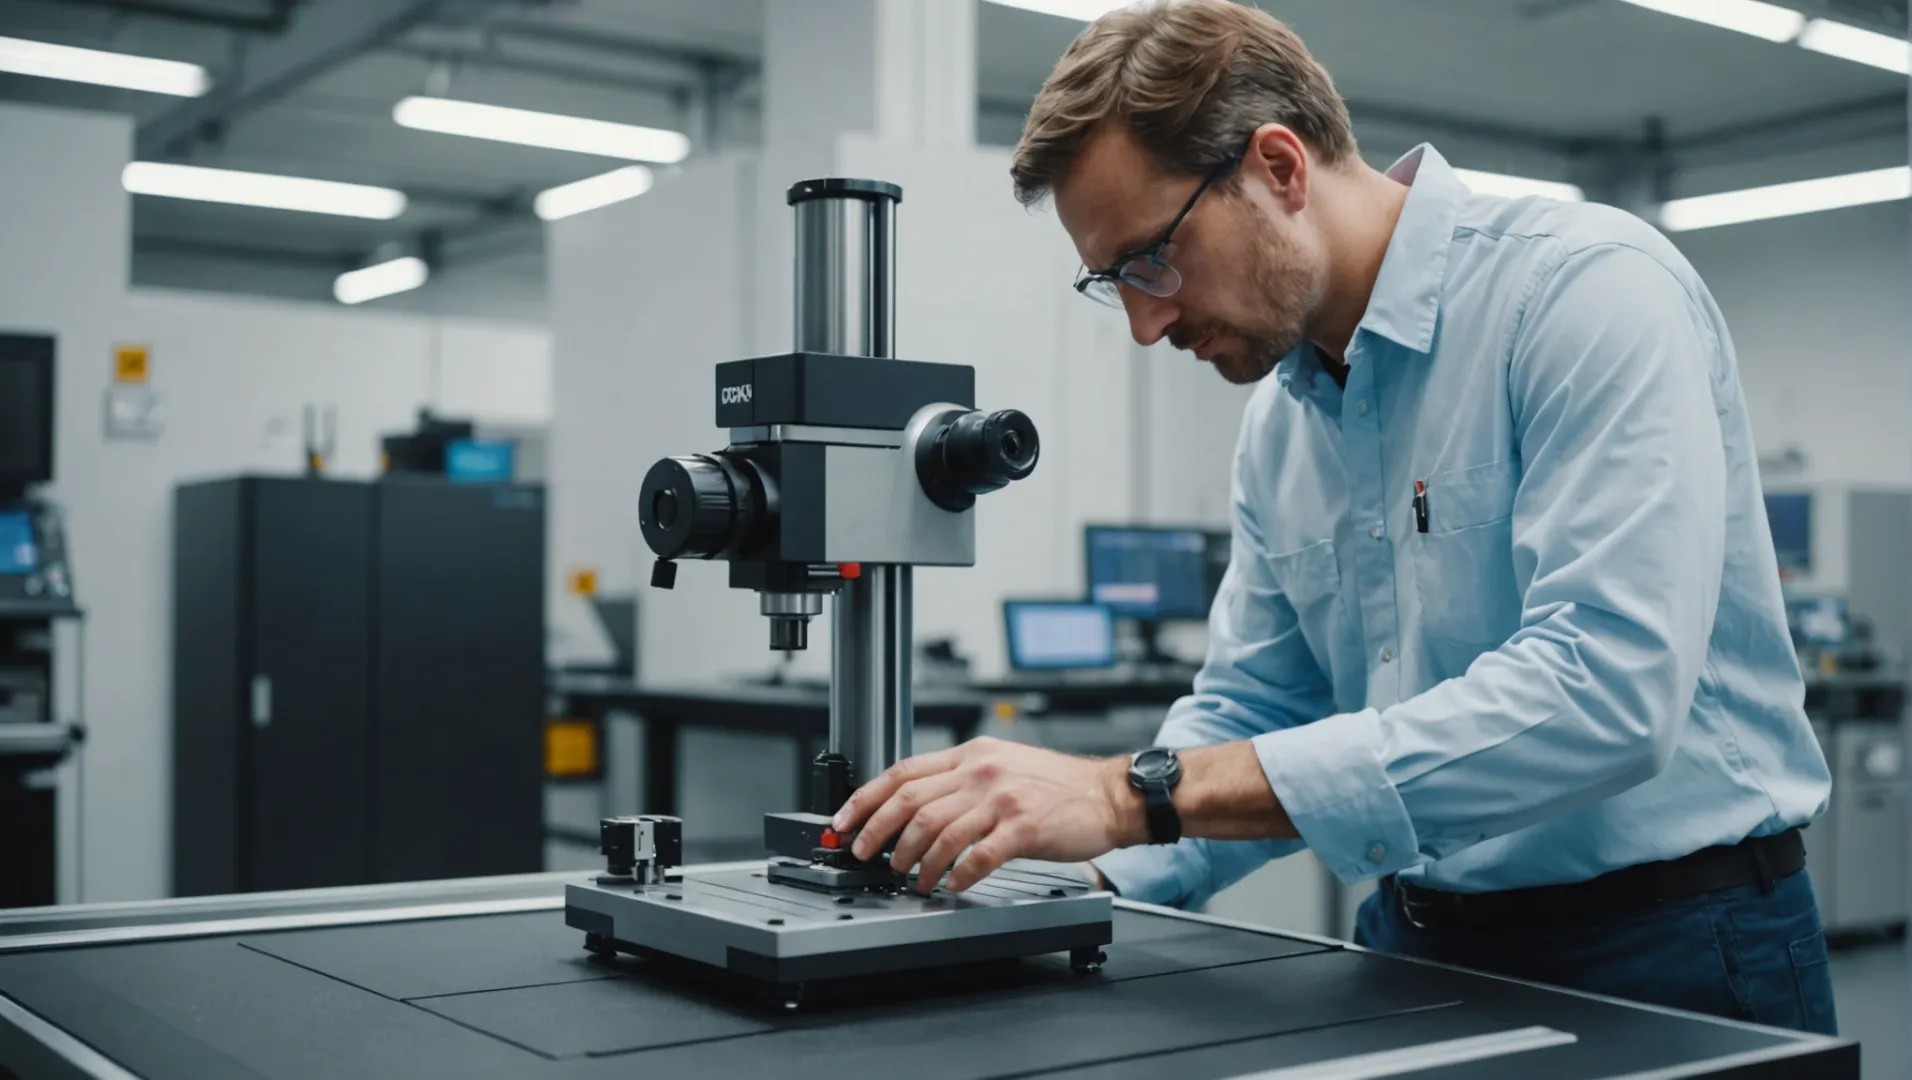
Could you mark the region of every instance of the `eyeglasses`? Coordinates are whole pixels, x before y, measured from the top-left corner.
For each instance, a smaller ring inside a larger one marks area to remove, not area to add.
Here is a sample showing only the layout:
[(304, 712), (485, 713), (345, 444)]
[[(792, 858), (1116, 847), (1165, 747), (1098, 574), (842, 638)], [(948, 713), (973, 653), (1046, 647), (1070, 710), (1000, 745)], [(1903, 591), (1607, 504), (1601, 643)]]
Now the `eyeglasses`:
[(1165, 298), (1175, 295), (1183, 284), (1179, 272), (1165, 261), (1164, 253), (1177, 229), (1204, 193), (1231, 173), (1243, 158), (1240, 152), (1225, 158), (1210, 169), (1192, 196), (1155, 241), (1119, 256), (1109, 268), (1101, 270), (1082, 269), (1073, 285), (1080, 294), (1106, 306), (1118, 309), (1124, 307), (1118, 286), (1126, 284), (1148, 295)]

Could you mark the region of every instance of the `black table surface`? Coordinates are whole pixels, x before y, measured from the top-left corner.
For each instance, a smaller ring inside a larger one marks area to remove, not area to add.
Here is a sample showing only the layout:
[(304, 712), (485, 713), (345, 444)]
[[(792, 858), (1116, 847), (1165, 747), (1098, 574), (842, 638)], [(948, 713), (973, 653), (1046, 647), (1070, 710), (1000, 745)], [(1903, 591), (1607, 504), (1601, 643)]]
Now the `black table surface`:
[[(828, 686), (799, 682), (776, 685), (738, 681), (678, 684), (639, 682), (621, 676), (559, 672), (548, 681), (551, 692), (580, 707), (660, 712), (675, 717), (698, 716), (700, 724), (756, 730), (779, 731), (798, 726), (827, 726), (829, 702)], [(971, 690), (922, 688), (912, 694), (917, 723), (934, 726), (959, 726), (971, 723), (990, 699)]]
[[(1094, 1080), (1165, 1075), (1204, 1080), (1542, 1026), (1572, 1036), (1572, 1042), (1415, 1074), (1428, 1076), (1594, 1078), (1694, 1067), (1676, 1075), (1857, 1077), (1857, 1045), (1612, 1002), (1384, 956), (1351, 948), (1118, 902), (1115, 943), (1100, 975), (1076, 976), (1058, 955), (951, 977), (913, 979), (877, 994), (790, 1014), (766, 1010), (730, 993), (661, 976), (641, 961), (592, 959), (563, 922), (558, 885), (570, 875), (538, 875), (491, 887), (471, 882), (384, 888), (382, 908), (363, 889), (276, 895), (250, 909), (242, 898), (108, 906), (116, 911), (0, 917), (0, 1064), (23, 1077), (85, 1075), (73, 1062), (155, 1078), (431, 1078), (546, 1077), (911, 1076), (913, 1080), (1052, 1076)], [(215, 921), (196, 925), (175, 918), (196, 911)], [(350, 910), (324, 901), (350, 895)]]
[[(825, 684), (806, 682), (777, 684), (737, 681), (671, 684), (634, 681), (624, 676), (560, 671), (549, 680), (550, 691), (578, 708), (660, 712), (676, 717), (696, 717), (700, 724), (771, 732), (827, 720), (829, 693)], [(919, 687), (912, 694), (917, 724), (962, 728), (973, 723), (980, 711), (999, 701), (1017, 702), (1027, 712), (1104, 710), (1117, 705), (1169, 705), (1191, 691), (1189, 674), (1160, 672), (1131, 678), (1081, 678), (1026, 673), (954, 687)]]
[(70, 725), (38, 722), (0, 722), (0, 758), (63, 758), (79, 741), (79, 735)]

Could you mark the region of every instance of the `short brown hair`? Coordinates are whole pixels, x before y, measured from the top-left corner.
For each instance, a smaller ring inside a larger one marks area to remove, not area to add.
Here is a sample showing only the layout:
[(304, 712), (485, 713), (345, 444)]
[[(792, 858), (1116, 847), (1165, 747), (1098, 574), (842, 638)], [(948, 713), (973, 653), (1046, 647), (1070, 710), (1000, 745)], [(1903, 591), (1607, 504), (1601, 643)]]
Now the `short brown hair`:
[(1327, 73), (1287, 25), (1260, 10), (1225, 0), (1151, 0), (1101, 16), (1074, 39), (1035, 99), (1011, 167), (1017, 198), (1026, 205), (1040, 201), (1064, 176), (1094, 127), (1112, 117), (1123, 122), (1160, 169), (1198, 175), (1239, 150), (1256, 127), (1274, 121), (1291, 128), (1329, 162), (1340, 162), (1357, 151), (1347, 108)]

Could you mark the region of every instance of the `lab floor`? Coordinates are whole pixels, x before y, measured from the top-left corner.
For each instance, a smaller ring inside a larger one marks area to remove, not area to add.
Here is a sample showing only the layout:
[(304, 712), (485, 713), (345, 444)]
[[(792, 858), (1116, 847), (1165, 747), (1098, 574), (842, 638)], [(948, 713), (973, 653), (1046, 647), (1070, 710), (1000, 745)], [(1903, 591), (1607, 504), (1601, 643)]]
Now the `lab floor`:
[(1912, 956), (1903, 940), (1835, 951), (1831, 958), (1841, 1035), (1861, 1040), (1862, 1080), (1912, 1080), (1912, 1033), (1907, 1030), (1912, 1017)]

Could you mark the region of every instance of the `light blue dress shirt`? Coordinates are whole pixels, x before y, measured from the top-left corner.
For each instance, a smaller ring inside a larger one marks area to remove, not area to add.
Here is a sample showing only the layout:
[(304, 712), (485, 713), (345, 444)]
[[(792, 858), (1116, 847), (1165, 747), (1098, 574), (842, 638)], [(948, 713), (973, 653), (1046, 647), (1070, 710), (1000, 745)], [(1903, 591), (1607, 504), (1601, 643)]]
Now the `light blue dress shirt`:
[[(1787, 625), (1733, 348), (1720, 310), (1680, 251), (1646, 223), (1610, 207), (1472, 195), (1438, 153), (1424, 145), (1389, 170), (1411, 188), (1338, 388), (1308, 344), (1286, 357), (1247, 406), (1233, 472), (1233, 558), (1210, 617), (1210, 652), (1189, 696), (1171, 708), (1157, 742), (1178, 748), (1250, 738), (1271, 786), (1308, 847), (1345, 883), (1391, 873), (1448, 891), (1483, 891), (1568, 882), (1804, 824), (1825, 807), (1829, 771), (1802, 708), (1803, 682)], [(1301, 843), (1186, 840), (1173, 847), (1126, 848), (1094, 862), (1125, 897), (1190, 907)], [(1427, 531), (1416, 530), (1415, 481), (1426, 482)]]

